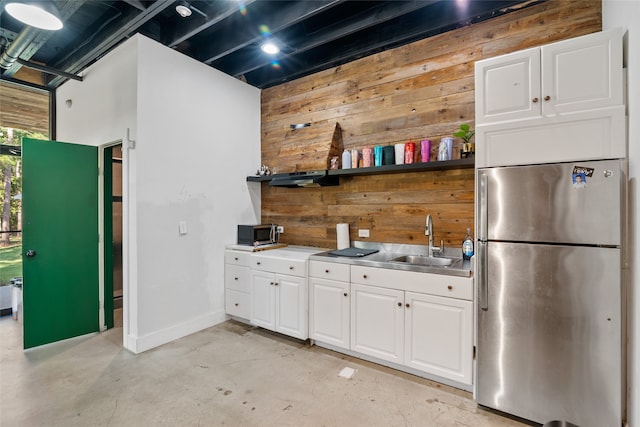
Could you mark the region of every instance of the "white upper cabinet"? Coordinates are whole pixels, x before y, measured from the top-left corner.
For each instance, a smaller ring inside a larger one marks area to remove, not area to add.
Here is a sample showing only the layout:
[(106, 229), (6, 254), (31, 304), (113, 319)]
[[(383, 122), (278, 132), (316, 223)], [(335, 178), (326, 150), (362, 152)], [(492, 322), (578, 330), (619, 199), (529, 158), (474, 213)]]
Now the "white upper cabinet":
[(614, 106), (623, 105), (622, 39), (623, 33), (622, 28), (597, 33), (479, 61), (475, 63), (476, 125), (489, 124), (552, 116)]
[(622, 52), (623, 29), (614, 29), (604, 32), (591, 34), (476, 62), (475, 67), (476, 123), (476, 167), (485, 167), (625, 158), (627, 153)]
[(541, 48), (542, 58), (542, 106), (544, 115), (552, 115), (623, 105), (623, 91), (622, 28), (609, 31), (597, 33), (548, 45)]
[(542, 103), (539, 101), (541, 84), (540, 77), (540, 48), (534, 48), (477, 62), (475, 66), (476, 108), (476, 125), (511, 120), (517, 120), (540, 116)]

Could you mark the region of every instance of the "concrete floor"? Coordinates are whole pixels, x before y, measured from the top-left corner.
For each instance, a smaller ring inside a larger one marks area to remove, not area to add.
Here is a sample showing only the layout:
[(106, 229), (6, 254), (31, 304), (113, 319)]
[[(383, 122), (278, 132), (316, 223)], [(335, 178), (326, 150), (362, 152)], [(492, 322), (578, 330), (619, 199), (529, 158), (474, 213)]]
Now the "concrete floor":
[[(119, 327), (94, 336), (75, 339), (23, 352), (21, 325), (8, 315), (0, 319), (0, 426), (348, 426), (466, 426), (481, 427), (524, 426), (518, 422), (477, 408), (469, 393), (300, 342), (232, 321), (227, 322), (136, 356), (122, 348), (122, 331)], [(345, 366), (357, 371), (349, 380), (338, 375)]]

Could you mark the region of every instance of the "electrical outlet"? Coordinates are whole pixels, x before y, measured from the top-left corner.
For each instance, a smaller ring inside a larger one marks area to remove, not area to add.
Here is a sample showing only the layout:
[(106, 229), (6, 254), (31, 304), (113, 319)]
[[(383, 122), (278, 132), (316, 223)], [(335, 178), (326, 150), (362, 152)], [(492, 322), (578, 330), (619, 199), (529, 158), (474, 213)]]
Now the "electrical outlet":
[(281, 234), (284, 233), (284, 227), (282, 226), (277, 226), (277, 232)]
[(370, 233), (369, 229), (359, 229), (358, 232), (358, 236), (364, 238), (366, 238), (370, 237)]
[(179, 235), (184, 235), (188, 234), (188, 229), (187, 222), (185, 221), (180, 221), (178, 225), (179, 225)]

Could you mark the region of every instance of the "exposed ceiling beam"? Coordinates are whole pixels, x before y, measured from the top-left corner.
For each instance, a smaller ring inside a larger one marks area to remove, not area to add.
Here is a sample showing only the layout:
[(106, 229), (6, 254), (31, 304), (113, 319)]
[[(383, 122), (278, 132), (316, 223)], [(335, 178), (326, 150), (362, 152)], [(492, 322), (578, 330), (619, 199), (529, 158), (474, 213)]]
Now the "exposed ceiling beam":
[[(349, 35), (413, 12), (433, 4), (436, 0), (426, 1), (419, 1), (403, 2), (401, 6), (392, 6), (385, 4), (380, 7), (369, 9), (340, 22), (339, 25), (329, 25), (322, 29), (311, 34), (303, 34), (298, 36), (299, 40), (289, 42), (294, 46), (293, 51), (285, 52), (279, 59), (301, 54), (324, 44), (340, 39)], [(270, 66), (273, 60), (266, 58), (262, 55), (256, 55), (252, 52), (245, 60), (235, 61), (239, 66), (232, 68), (222, 67), (230, 74), (236, 76), (242, 75), (263, 67)], [(286, 39), (287, 35), (282, 37)], [(220, 62), (224, 63), (225, 59)]]
[[(194, 20), (189, 21), (185, 28), (180, 29), (180, 35), (178, 36), (172, 35), (171, 40), (166, 45), (170, 47), (174, 47), (220, 22), (237, 12), (239, 3), (235, 4), (232, 3), (223, 11), (212, 18), (208, 19), (203, 23), (200, 23)], [(246, 0), (243, 4), (244, 8), (256, 0)]]
[(146, 8), (143, 3), (139, 0), (122, 0), (124, 1), (128, 4), (136, 8), (141, 11), (145, 11), (146, 9)]
[[(340, 65), (359, 57), (367, 56), (385, 49), (389, 49), (465, 25), (491, 18), (508, 12), (509, 8), (522, 2), (518, 0), (479, 0), (469, 3), (469, 8), (464, 11), (456, 10), (447, 6), (446, 2), (436, 2), (423, 11), (399, 19), (392, 25), (386, 26), (384, 31), (378, 31), (374, 28), (369, 34), (361, 34), (351, 39), (340, 39), (339, 42), (329, 43), (308, 51), (303, 55), (298, 51), (293, 59), (285, 63), (286, 57), (281, 61), (283, 67), (287, 67), (287, 81)], [(282, 76), (268, 64), (243, 74), (249, 84), (256, 80), (261, 82), (260, 87), (264, 88), (284, 82)]]
[(73, 74), (67, 73), (64, 71), (56, 69), (51, 67), (20, 59), (16, 62), (25, 67), (50, 74), (58, 75), (60, 76), (78, 81), (82, 81), (83, 77)]
[[(61, 63), (53, 64), (56, 68), (65, 70), (70, 73), (77, 74), (94, 60), (104, 55), (124, 39), (134, 33), (144, 24), (160, 13), (166, 8), (174, 4), (174, 0), (155, 0), (144, 12), (138, 13), (130, 12), (116, 25), (109, 31), (104, 34), (97, 34), (102, 39), (97, 43), (92, 44), (75, 52), (70, 58)], [(49, 81), (48, 85), (55, 88), (63, 82), (66, 78), (58, 76)]]
[[(344, 2), (344, 0), (331, 0), (327, 1), (307, 1), (292, 3), (278, 13), (268, 17), (259, 23), (267, 26), (272, 34), (275, 34), (317, 14), (323, 12)], [(231, 54), (247, 46), (258, 42), (264, 38), (257, 30), (256, 33), (245, 32), (235, 33), (235, 37), (229, 37), (229, 31), (226, 37), (218, 37), (215, 33), (210, 36), (214, 39), (219, 40), (219, 43), (211, 44), (207, 50), (198, 52), (198, 56), (202, 62), (210, 64), (218, 59)], [(221, 29), (219, 33), (225, 33), (225, 29)]]

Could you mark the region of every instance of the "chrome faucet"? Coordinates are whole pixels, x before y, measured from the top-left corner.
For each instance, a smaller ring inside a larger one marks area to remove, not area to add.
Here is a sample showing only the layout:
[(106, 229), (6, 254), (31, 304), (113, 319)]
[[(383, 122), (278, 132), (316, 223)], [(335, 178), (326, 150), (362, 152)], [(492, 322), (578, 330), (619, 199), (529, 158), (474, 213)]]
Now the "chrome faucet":
[(434, 247), (433, 242), (433, 225), (430, 213), (426, 218), (425, 232), (425, 236), (428, 236), (428, 256), (433, 257), (435, 253), (442, 253), (444, 250), (444, 243), (442, 239), (441, 242), (440, 247)]

